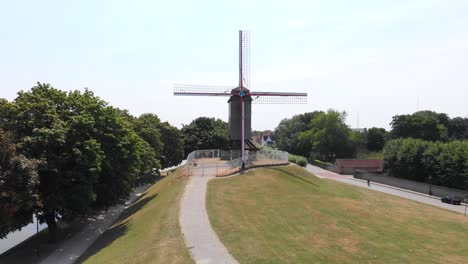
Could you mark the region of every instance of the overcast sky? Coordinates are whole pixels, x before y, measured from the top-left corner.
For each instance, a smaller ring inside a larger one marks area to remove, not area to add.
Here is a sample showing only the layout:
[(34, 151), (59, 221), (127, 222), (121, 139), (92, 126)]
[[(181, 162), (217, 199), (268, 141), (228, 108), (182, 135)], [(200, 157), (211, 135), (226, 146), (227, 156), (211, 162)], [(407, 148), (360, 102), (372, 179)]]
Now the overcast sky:
[(305, 112), (332, 108), (349, 113), (347, 123), (355, 128), (359, 117), (359, 127), (388, 127), (392, 116), (427, 109), (448, 114), (452, 117), (468, 115), (468, 0), (320, 1), (135, 1), (100, 1), (96, 0), (66, 1), (18, 1), (0, 2), (0, 97), (12, 100), (18, 91), (30, 89), (38, 81), (48, 83), (62, 90), (83, 89), (87, 87), (112, 105), (129, 110), (134, 115), (149, 112), (156, 113), (161, 119), (179, 127), (200, 116), (217, 117), (227, 121), (228, 110), (225, 98), (177, 97), (172, 96), (174, 83), (236, 86), (238, 74), (238, 29), (251, 31), (251, 90), (305, 92), (309, 94), (307, 105), (253, 105), (252, 127), (257, 130), (274, 129), (281, 119)]

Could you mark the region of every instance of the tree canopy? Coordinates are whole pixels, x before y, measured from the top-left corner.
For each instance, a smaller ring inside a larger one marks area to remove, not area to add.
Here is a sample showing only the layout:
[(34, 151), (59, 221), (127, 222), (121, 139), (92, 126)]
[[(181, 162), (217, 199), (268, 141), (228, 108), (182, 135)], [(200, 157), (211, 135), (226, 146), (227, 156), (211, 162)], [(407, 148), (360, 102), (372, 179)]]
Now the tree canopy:
[(367, 149), (371, 151), (381, 151), (385, 144), (385, 138), (387, 133), (385, 129), (383, 128), (379, 128), (373, 127), (369, 129), (368, 128), (366, 138), (367, 136)]
[[(12, 132), (11, 140), (21, 155), (15, 158), (10, 158), (2, 167), (6, 172), (2, 172), (2, 187), (9, 188), (8, 173), (13, 169), (20, 169), (11, 164), (21, 163), (30, 166), (18, 172), (19, 177), (30, 176), (31, 180), (18, 181), (19, 186), (23, 186), (28, 193), (34, 193), (37, 201), (29, 212), (24, 211), (23, 218), (16, 220), (13, 216), (9, 218), (10, 223), (3, 233), (26, 224), (35, 212), (40, 222), (46, 222), (54, 240), (57, 218), (67, 221), (81, 215), (85, 215), (92, 209), (106, 208), (120, 201), (128, 196), (132, 188), (138, 184), (152, 180), (160, 168), (164, 149), (168, 157), (172, 155), (172, 163), (181, 158), (181, 146), (177, 147), (176, 154), (172, 153), (171, 146), (164, 147), (160, 130), (169, 129), (174, 134), (177, 129), (166, 123), (162, 125), (156, 115), (148, 114), (135, 118), (125, 111), (112, 107), (88, 90), (66, 92), (56, 89), (49, 85), (39, 83), (30, 90), (19, 92), (13, 102), (0, 99), (0, 129)], [(25, 187), (26, 182), (36, 183)], [(8, 157), (15, 156), (9, 153)], [(29, 186), (34, 189), (29, 191)]]
[(185, 146), (184, 150), (187, 155), (194, 150), (205, 149), (210, 149), (227, 148), (229, 143), (228, 136), (228, 124), (220, 119), (211, 118), (205, 117), (199, 117), (191, 122), (191, 123), (182, 127), (181, 131)]
[(391, 133), (392, 138), (416, 138), (433, 141), (440, 140), (448, 140), (448, 130), (449, 118), (446, 114), (433, 112), (434, 111), (420, 111), (409, 115), (397, 115), (393, 117), (390, 124), (392, 128)]
[(33, 213), (37, 205), (38, 199), (37, 195), (38, 175), (36, 170), (38, 162), (34, 160), (27, 159), (22, 155), (16, 153), (16, 149), (12, 139), (11, 133), (5, 133), (0, 128), (0, 239), (4, 237), (9, 233), (18, 229), (31, 222)]
[(315, 158), (327, 161), (333, 161), (337, 158), (353, 157), (355, 150), (355, 143), (356, 139), (350, 128), (345, 123), (346, 113), (333, 110), (328, 110), (327, 112), (317, 111), (294, 116), (289, 119), (283, 119), (275, 130), (276, 140), (277, 147), (288, 152), (309, 157), (311, 153)]

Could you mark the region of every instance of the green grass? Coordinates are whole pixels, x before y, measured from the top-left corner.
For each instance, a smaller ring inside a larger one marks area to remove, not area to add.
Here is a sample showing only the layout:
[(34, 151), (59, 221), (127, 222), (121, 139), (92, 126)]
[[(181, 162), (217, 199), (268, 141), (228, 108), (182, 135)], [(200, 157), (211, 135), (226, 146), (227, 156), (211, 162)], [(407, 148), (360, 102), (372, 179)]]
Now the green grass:
[(283, 166), (285, 167), (257, 169), (236, 177), (214, 180), (209, 182), (207, 203), (210, 220), (217, 234), (234, 257), (242, 263), (468, 263), (468, 218), (456, 213), (397, 197), (329, 180), (321, 180), (297, 166)]
[(179, 211), (179, 204), (187, 179), (186, 177), (182, 176), (183, 170), (179, 168), (175, 173), (165, 178), (149, 188), (144, 196), (131, 206), (112, 227), (103, 234), (79, 260), (78, 263), (188, 263), (194, 263), (191, 259), (188, 251), (184, 244), (183, 237), (178, 223)]

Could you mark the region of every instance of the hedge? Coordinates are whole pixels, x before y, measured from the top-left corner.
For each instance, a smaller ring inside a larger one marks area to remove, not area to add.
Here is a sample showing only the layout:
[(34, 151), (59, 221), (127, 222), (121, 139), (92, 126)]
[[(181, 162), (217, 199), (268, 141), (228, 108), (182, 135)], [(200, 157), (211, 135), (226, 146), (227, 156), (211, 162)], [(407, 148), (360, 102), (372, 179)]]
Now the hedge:
[(392, 176), (422, 182), (427, 182), (430, 180), (432, 184), (453, 188), (468, 190), (468, 140), (459, 141), (461, 140), (451, 141), (446, 143), (426, 141), (418, 139), (408, 138), (404, 139), (395, 139), (387, 142), (383, 150), (386, 171)]

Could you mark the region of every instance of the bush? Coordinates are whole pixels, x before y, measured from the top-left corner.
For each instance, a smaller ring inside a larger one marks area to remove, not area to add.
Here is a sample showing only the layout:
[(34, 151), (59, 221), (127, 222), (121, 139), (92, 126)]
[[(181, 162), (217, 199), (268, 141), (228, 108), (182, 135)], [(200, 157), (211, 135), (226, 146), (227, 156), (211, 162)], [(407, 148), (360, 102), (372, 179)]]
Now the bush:
[(306, 167), (307, 163), (307, 161), (304, 157), (300, 157), (297, 161), (296, 164), (302, 167)]
[(307, 164), (308, 163), (306, 158), (302, 156), (295, 155), (289, 154), (288, 157), (288, 161), (296, 164), (300, 166), (305, 167)]
[(288, 156), (288, 161), (294, 163), (298, 162), (297, 161), (297, 158), (298, 156), (290, 154)]

